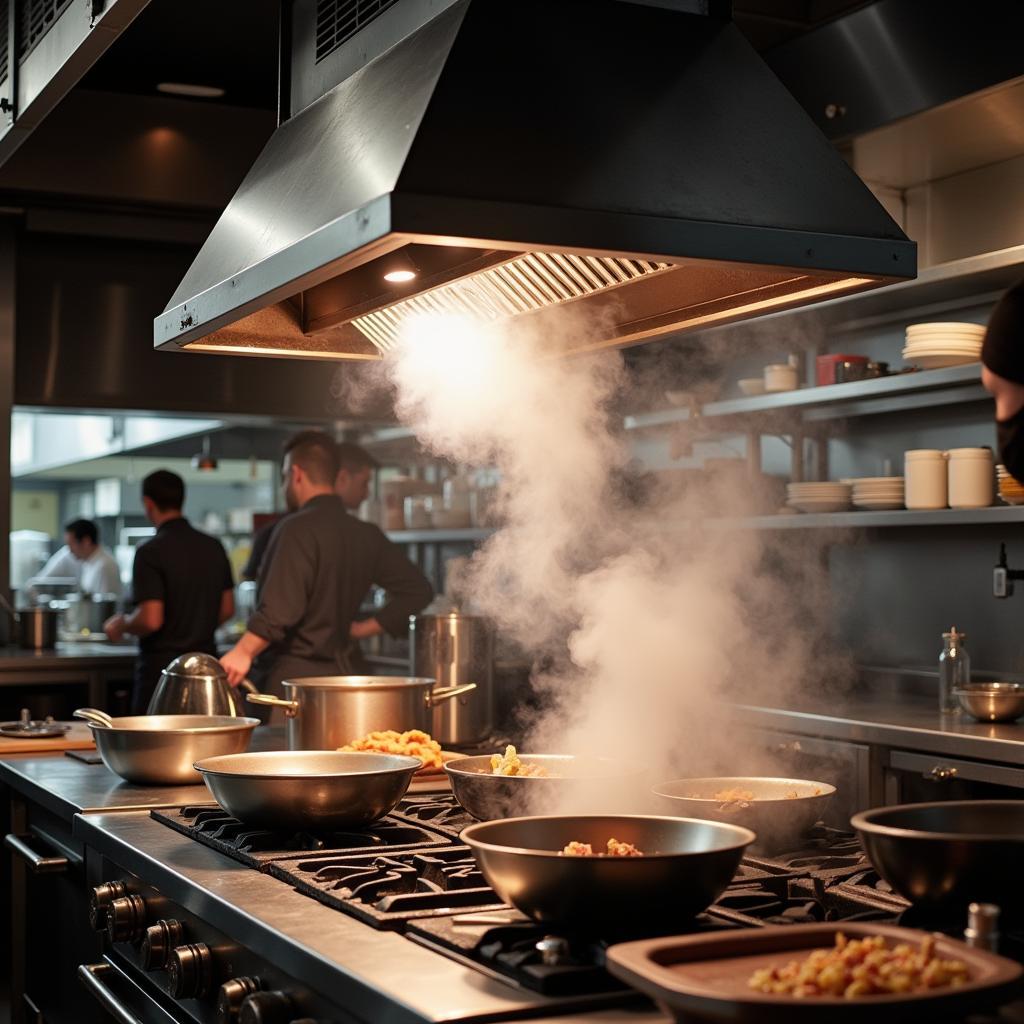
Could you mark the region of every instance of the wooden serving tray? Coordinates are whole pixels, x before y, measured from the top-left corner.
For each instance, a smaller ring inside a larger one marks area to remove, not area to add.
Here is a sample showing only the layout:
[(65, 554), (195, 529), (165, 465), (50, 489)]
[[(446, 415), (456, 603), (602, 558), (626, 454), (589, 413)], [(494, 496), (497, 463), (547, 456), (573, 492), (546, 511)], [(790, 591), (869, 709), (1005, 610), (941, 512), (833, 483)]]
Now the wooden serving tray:
[[(442, 766), (441, 768), (422, 769), (416, 772), (407, 792), (412, 793), (428, 793), (447, 792), (451, 790), (449, 777)], [(457, 760), (467, 755), (442, 749), (441, 756), (444, 764)]]
[(829, 996), (798, 998), (757, 993), (748, 987), (748, 979), (755, 970), (803, 958), (812, 949), (833, 947), (837, 931), (851, 938), (882, 935), (890, 946), (905, 942), (918, 947), (927, 932), (871, 922), (837, 923), (779, 926), (714, 934), (659, 938), (613, 945), (607, 952), (607, 969), (616, 977), (653, 998), (679, 1021), (697, 1019), (734, 1022), (830, 1022), (902, 1022), (931, 1019), (944, 1015), (976, 1013), (980, 1009), (1010, 1001), (1020, 988), (1024, 968), (1015, 962), (938, 935), (935, 949), (940, 957), (963, 960), (969, 967), (972, 980), (960, 986), (938, 989), (926, 994), (875, 995), (856, 999)]

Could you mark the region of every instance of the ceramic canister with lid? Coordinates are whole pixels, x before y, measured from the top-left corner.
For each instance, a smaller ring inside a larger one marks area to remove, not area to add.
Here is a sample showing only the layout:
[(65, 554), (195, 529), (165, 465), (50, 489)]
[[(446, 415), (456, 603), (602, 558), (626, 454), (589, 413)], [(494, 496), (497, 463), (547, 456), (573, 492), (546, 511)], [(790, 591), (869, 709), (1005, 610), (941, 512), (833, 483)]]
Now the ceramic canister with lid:
[(947, 476), (946, 453), (940, 450), (930, 449), (918, 449), (905, 452), (904, 468), (905, 486), (905, 506), (909, 509), (932, 510), (947, 507)]
[(977, 508), (990, 506), (994, 499), (994, 461), (991, 449), (984, 447), (950, 449), (948, 453), (948, 500), (951, 508)]

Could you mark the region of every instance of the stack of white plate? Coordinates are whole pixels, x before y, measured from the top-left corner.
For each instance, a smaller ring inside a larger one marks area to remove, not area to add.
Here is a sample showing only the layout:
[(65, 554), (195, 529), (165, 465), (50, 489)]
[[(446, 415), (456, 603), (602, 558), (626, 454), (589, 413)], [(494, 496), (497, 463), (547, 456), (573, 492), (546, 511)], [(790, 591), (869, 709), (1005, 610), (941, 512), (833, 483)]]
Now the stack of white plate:
[(787, 505), (805, 513), (823, 513), (843, 511), (849, 508), (852, 490), (850, 484), (834, 481), (793, 483), (787, 484)]
[(867, 510), (884, 510), (904, 508), (904, 477), (869, 477), (850, 480), (852, 487), (852, 502), (855, 508)]
[(926, 369), (970, 363), (980, 359), (985, 326), (973, 323), (938, 322), (909, 325), (906, 329), (906, 344), (902, 354), (907, 361)]

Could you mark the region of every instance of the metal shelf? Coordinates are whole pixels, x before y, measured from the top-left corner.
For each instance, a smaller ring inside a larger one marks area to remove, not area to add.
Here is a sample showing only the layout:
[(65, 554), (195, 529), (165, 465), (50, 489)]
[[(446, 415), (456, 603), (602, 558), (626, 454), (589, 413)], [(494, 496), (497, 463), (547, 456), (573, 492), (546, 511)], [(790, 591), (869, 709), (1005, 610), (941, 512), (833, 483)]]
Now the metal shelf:
[(435, 529), (394, 531), (388, 532), (389, 539), (398, 544), (413, 543), (479, 542), (488, 538), (496, 531), (492, 528), (463, 528), (461, 529)]
[(1024, 506), (993, 506), (979, 509), (949, 509), (930, 511), (906, 510), (878, 511), (854, 511), (819, 514), (806, 514), (802, 513), (713, 519), (708, 522), (715, 529), (796, 530), (860, 529), (877, 528), (968, 525), (998, 525), (1024, 523)]
[[(881, 413), (899, 409), (985, 400), (988, 396), (981, 384), (981, 363), (977, 363), (912, 372), (865, 380), (707, 403), (700, 410), (700, 420), (755, 416), (791, 410), (798, 411), (805, 422)], [(690, 410), (685, 407), (625, 417), (626, 430), (654, 430), (692, 421)]]

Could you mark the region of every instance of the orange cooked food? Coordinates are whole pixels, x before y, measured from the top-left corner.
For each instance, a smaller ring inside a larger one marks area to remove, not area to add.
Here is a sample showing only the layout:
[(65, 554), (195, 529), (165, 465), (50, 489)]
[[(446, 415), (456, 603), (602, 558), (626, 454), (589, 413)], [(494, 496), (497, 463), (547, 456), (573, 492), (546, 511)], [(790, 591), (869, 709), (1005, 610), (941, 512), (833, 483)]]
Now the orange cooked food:
[(889, 948), (882, 936), (867, 936), (861, 939), (848, 939), (842, 932), (836, 932), (834, 948), (813, 950), (804, 960), (793, 960), (784, 965), (758, 969), (748, 979), (748, 986), (760, 993), (805, 998), (825, 996), (851, 999), (871, 996), (929, 992), (938, 988), (959, 986), (970, 980), (969, 968), (963, 961), (936, 957), (934, 936), (925, 936), (918, 949), (905, 942)]
[(595, 853), (591, 844), (571, 840), (559, 853), (560, 856), (609, 857), (641, 857), (645, 855), (634, 845), (611, 837), (607, 842), (605, 852), (600, 852)]
[(410, 730), (402, 733), (392, 730), (372, 732), (361, 738), (352, 741), (339, 749), (346, 752), (373, 752), (394, 754), (417, 757), (422, 761), (424, 769), (441, 769), (443, 764), (441, 745), (428, 734), (419, 730)]
[(527, 777), (551, 777), (547, 769), (543, 766), (524, 762), (520, 759), (515, 746), (510, 744), (506, 746), (505, 753), (492, 755), (490, 760), (491, 774), (506, 776)]

